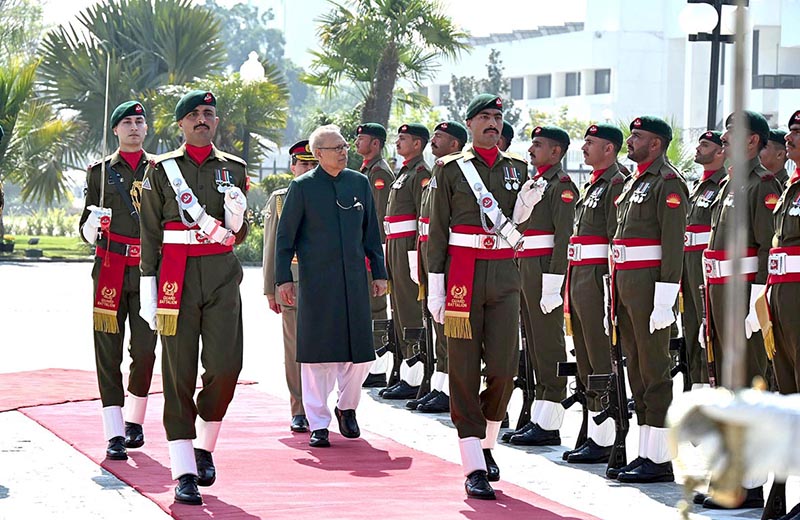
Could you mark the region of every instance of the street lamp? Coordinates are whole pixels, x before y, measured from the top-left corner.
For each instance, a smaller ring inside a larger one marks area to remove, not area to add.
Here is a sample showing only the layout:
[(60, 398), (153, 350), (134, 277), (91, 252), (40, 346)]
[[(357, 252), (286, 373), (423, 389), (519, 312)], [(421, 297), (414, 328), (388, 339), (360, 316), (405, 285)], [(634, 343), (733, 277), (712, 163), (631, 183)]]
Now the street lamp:
[[(248, 56), (248, 59), (240, 66), (239, 71), (240, 77), (245, 86), (265, 80), (265, 70), (259, 61), (257, 52), (251, 51)], [(247, 117), (246, 118), (243, 139), (243, 157), (245, 161), (249, 160), (250, 132), (248, 125)], [(249, 108), (245, 106), (245, 111), (246, 117)]]

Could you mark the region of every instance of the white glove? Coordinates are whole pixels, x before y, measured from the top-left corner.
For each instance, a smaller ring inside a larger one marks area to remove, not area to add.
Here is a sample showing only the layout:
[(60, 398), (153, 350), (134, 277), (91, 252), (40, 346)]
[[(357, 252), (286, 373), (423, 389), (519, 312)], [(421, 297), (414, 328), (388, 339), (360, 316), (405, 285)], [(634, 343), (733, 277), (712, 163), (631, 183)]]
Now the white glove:
[(234, 186), (230, 188), (225, 192), (224, 197), (225, 227), (236, 233), (240, 230), (243, 224), (244, 214), (247, 208), (247, 200), (245, 196), (239, 188)]
[(418, 261), (417, 250), (412, 250), (407, 252), (408, 256), (409, 270), (410, 276), (412, 280), (415, 284), (419, 285)]
[(563, 304), (561, 290), (564, 279), (564, 275), (542, 273), (542, 293), (540, 301), (540, 308), (544, 314), (548, 314), (558, 307)]
[(760, 284), (752, 284), (751, 288), (749, 308), (748, 313), (745, 319), (745, 334), (747, 339), (751, 339), (752, 334), (761, 330), (761, 326), (756, 312), (755, 305), (757, 299), (764, 291), (766, 285)]
[(428, 290), (428, 308), (434, 321), (440, 324), (444, 324), (445, 306), (446, 293), (445, 284), (445, 275), (442, 273), (428, 273), (428, 280), (429, 285)]
[(603, 320), (603, 326), (605, 335), (610, 337), (609, 323), (610, 319), (609, 314), (609, 304), (610, 298), (609, 289), (605, 282), (603, 284), (603, 311), (604, 315)]
[(95, 205), (90, 205), (86, 207), (90, 212), (80, 231), (89, 244), (94, 244), (96, 241), (99, 229), (101, 225), (100, 220), (103, 216), (111, 217), (113, 211), (109, 208), (102, 208)]
[(157, 285), (155, 276), (140, 276), (140, 306), (139, 313), (140, 317), (146, 321), (151, 329), (155, 331), (157, 327), (156, 322), (157, 294)]
[(698, 339), (699, 345), (700, 343), (701, 348), (705, 349), (707, 348), (706, 337), (706, 326), (705, 324), (701, 322), (699, 326)]
[(536, 181), (529, 179), (522, 186), (516, 200), (512, 216), (512, 220), (514, 224), (519, 224), (528, 220), (535, 206), (542, 198), (544, 190), (546, 186), (546, 182), (540, 179)]
[(649, 327), (651, 335), (656, 330), (661, 330), (671, 325), (675, 320), (673, 309), (680, 286), (678, 283), (671, 283), (655, 282), (654, 307), (649, 320)]

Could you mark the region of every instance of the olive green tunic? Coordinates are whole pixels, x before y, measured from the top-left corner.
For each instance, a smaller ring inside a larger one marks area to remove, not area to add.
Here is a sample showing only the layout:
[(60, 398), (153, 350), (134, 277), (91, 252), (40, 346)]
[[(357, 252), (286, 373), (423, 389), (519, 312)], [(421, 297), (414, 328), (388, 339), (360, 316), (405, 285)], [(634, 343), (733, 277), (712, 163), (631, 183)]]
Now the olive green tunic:
[[(434, 321), (435, 343), (436, 371), (444, 373), (448, 373), (447, 364), (447, 340), (444, 331), (444, 326)], [(420, 283), (427, 287), (428, 269), (427, 253), (428, 249), (428, 245), (427, 241), (419, 241), (419, 261)], [(429, 183), (423, 191), (419, 217), (422, 218), (429, 218), (431, 206), (433, 189)]]

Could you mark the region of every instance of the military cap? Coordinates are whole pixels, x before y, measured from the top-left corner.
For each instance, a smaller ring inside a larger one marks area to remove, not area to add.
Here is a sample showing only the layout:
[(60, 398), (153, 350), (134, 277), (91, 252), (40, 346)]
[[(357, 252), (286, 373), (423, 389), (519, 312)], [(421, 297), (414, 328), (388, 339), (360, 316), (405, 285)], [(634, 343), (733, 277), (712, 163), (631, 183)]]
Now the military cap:
[(671, 142), (673, 135), (672, 130), (669, 124), (663, 119), (653, 116), (641, 116), (632, 121), (629, 127), (630, 131), (635, 129), (647, 131), (657, 135)]
[(356, 135), (369, 135), (379, 139), (385, 142), (387, 137), (387, 133), (385, 127), (378, 123), (363, 123), (357, 127)]
[[(747, 128), (753, 133), (761, 137), (763, 143), (767, 142), (769, 138), (769, 126), (767, 121), (762, 114), (749, 110), (742, 111), (743, 112)], [(734, 124), (736, 119), (737, 119), (736, 114), (732, 113), (727, 118), (725, 122), (726, 128)]]
[(722, 147), (722, 139), (721, 141), (722, 132), (711, 130), (709, 130), (700, 135), (698, 141), (707, 140), (712, 142)]
[(783, 145), (785, 144), (785, 137), (787, 134), (787, 132), (783, 130), (771, 129), (769, 135), (769, 140)]
[(789, 121), (787, 126), (791, 127), (793, 125), (800, 124), (800, 110), (797, 110), (790, 116)]
[(398, 129), (398, 133), (404, 133), (415, 136), (421, 138), (425, 142), (429, 141), (430, 135), (429, 130), (423, 125), (418, 123), (402, 124)]
[(193, 90), (182, 97), (175, 107), (175, 118), (178, 122), (198, 106), (203, 105), (212, 106), (216, 106), (216, 98), (212, 92), (204, 90)]
[(503, 110), (502, 99), (497, 95), (484, 93), (477, 96), (471, 101), (467, 109), (466, 120), (470, 120), (480, 112), (485, 109), (496, 109), (502, 111)]
[(503, 127), (501, 133), (502, 137), (504, 137), (509, 144), (513, 140), (514, 136), (514, 130), (512, 126), (507, 121), (503, 121)]
[(142, 104), (137, 101), (131, 100), (118, 105), (112, 112), (110, 119), (111, 129), (115, 128), (122, 119), (129, 116), (142, 116), (146, 118), (146, 112)]
[(290, 147), (289, 151), (290, 155), (298, 160), (305, 161), (317, 161), (316, 157), (311, 152), (308, 140), (301, 140)]
[(435, 127), (434, 131), (441, 131), (454, 137), (462, 143), (466, 143), (468, 136), (467, 130), (461, 123), (454, 121), (446, 121), (440, 123)]
[(566, 131), (556, 126), (537, 126), (532, 130), (531, 138), (540, 137), (548, 138), (555, 141), (564, 147), (568, 147), (570, 143), (570, 138)]
[(606, 123), (597, 123), (589, 126), (584, 134), (584, 138), (588, 136), (598, 137), (599, 138), (604, 139), (614, 144), (618, 147), (622, 147), (623, 136), (622, 131), (617, 126)]

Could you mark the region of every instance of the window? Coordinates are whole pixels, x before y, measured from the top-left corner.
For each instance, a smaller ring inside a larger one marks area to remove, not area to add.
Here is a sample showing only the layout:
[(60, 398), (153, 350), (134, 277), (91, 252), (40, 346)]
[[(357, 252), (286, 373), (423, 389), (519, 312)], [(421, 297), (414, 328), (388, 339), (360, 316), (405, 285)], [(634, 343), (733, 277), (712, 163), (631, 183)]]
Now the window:
[(572, 72), (566, 73), (565, 84), (565, 96), (575, 96), (580, 95), (580, 72)]
[(537, 86), (536, 97), (538, 99), (547, 98), (551, 97), (551, 75), (540, 75), (542, 76), (537, 76), (536, 81)]
[(599, 69), (595, 71), (594, 76), (594, 94), (605, 94), (610, 93), (610, 79), (611, 73), (610, 69)]
[(439, 88), (439, 104), (443, 104), (449, 97), (450, 93), (450, 86), (451, 85), (448, 84), (444, 85), (440, 85)]
[(511, 99), (515, 100), (519, 100), (523, 99), (524, 82), (523, 78), (511, 78), (510, 83)]

